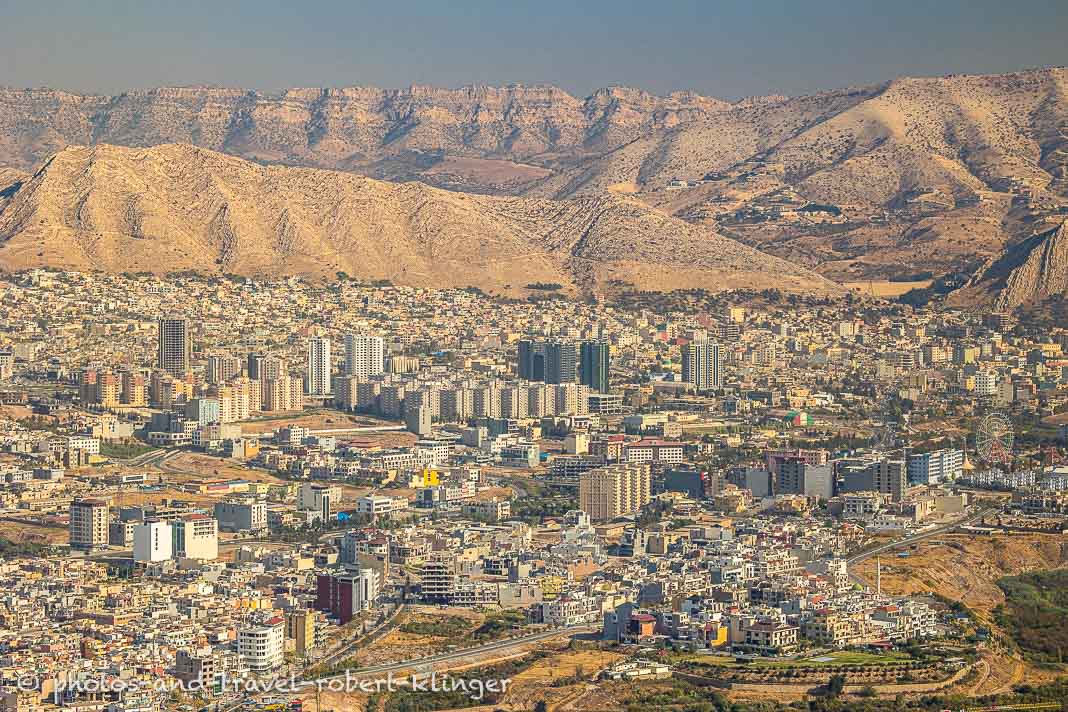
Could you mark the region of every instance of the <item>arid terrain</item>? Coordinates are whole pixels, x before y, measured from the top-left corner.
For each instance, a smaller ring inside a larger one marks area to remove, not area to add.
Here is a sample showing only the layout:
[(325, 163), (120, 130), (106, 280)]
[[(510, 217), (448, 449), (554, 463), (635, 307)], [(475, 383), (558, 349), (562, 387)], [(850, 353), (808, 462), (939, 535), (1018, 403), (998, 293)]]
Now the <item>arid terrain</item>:
[[(339, 271), (366, 278), (504, 289), (521, 281), (548, 281), (587, 291), (615, 279), (646, 289), (780, 285), (793, 291), (820, 285), (805, 268), (840, 282), (945, 280), (952, 301), (1013, 307), (1065, 293), (1068, 276), (1059, 252), (1068, 202), (1068, 69), (1058, 67), (1003, 74), (908, 78), (796, 97), (768, 96), (729, 102), (681, 91), (664, 97), (617, 86), (580, 99), (554, 87), (292, 89), (275, 95), (242, 89), (164, 88), (105, 96), (77, 95), (48, 89), (0, 90), (0, 192), (0, 264), (11, 269), (38, 264), (97, 269), (184, 269), (331, 275)], [(276, 166), (331, 168), (345, 173), (284, 169)], [(775, 263), (738, 243), (787, 260)], [(110, 146), (160, 148), (126, 153)], [(246, 164), (192, 146), (242, 157)]]
[(391, 183), (337, 171), (262, 165), (185, 144), (139, 149), (106, 146), (65, 148), (20, 186), (0, 216), (0, 264), (9, 269), (45, 266), (117, 272), (165, 272), (189, 270), (257, 275), (303, 275), (333, 278), (339, 271), (358, 278), (428, 286), (474, 286), (492, 290), (538, 282), (591, 290), (614, 279), (642, 288), (773, 286), (794, 291), (838, 292), (839, 287), (808, 270), (653, 209), (632, 198), (604, 195), (562, 201), (464, 194), (413, 183)]
[[(987, 536), (953, 534), (918, 544), (908, 557), (885, 556), (881, 560), (881, 583), (884, 591), (894, 594), (919, 594), (930, 592), (949, 600), (962, 602), (978, 618), (980, 624), (1000, 631), (994, 619), (994, 610), (1005, 601), (1005, 594), (997, 584), (1000, 578), (1026, 572), (1068, 567), (1068, 538), (1059, 534), (1041, 534), (999, 533)], [(996, 645), (983, 649), (978, 669), (978, 675), (956, 690), (970, 695), (1002, 693), (1023, 682), (1037, 683), (1048, 682), (1059, 674), (1056, 668), (1038, 666), (1026, 660), (1019, 652)], [(875, 582), (876, 561), (870, 558), (860, 565), (859, 572), (869, 582)]]
[[(881, 579), (883, 590), (893, 594), (932, 592), (953, 600), (959, 600), (987, 621), (995, 608), (1004, 601), (1004, 595), (996, 583), (999, 578), (1028, 571), (1063, 567), (1068, 565), (1068, 538), (1062, 535), (1046, 534), (998, 534), (990, 536), (977, 536), (965, 534), (953, 534), (919, 544), (907, 557), (885, 556), (881, 558)], [(869, 559), (860, 564), (859, 572), (867, 581), (875, 582), (876, 559)]]

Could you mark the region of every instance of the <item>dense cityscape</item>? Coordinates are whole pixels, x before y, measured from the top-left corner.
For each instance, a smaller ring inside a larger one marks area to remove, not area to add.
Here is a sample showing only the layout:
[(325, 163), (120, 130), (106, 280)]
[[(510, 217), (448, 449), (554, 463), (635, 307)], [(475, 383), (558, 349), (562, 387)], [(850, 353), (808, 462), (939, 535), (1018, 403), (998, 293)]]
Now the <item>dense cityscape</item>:
[[(639, 708), (701, 688), (790, 696), (814, 689), (869, 698), (960, 693), (1012, 654), (1014, 644), (989, 617), (930, 587), (901, 588), (901, 564), (961, 537), (1062, 537), (1068, 508), (1068, 466), (1061, 465), (1068, 425), (1068, 331), (997, 312), (919, 308), (862, 293), (806, 299), (765, 292), (630, 294), (624, 299), (575, 301), (542, 284), (525, 300), (359, 281), (86, 273), (32, 269), (0, 281), (0, 473), (3, 477), (2, 703), (7, 710), (312, 709), (438, 709), (491, 703), (515, 710), (580, 699), (606, 709)], [(424, 680), (451, 672), (450, 683), (424, 694)], [(381, 679), (404, 678), (399, 690)]]

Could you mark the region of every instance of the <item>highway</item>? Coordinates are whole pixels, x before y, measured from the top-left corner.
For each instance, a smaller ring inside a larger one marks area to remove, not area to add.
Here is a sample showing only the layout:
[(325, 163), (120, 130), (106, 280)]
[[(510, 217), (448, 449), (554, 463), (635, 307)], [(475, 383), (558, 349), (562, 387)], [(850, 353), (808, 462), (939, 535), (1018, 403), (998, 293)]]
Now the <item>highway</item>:
[[(464, 649), (393, 663), (386, 663), (369, 667), (354, 669), (334, 675), (296, 683), (301, 690), (314, 691), (317, 685), (322, 686), (331, 680), (373, 681), (391, 673), (406, 671), (416, 671), (436, 664), (461, 661), (465, 667), (471, 664), (470, 658), (496, 652), (496, 657), (505, 657), (528, 645), (564, 635), (595, 630), (591, 625), (577, 625), (564, 628), (557, 628), (514, 638), (492, 642)], [(229, 695), (200, 709), (218, 712), (233, 712), (244, 706), (254, 706), (256, 698), (263, 695), (240, 696)], [(285, 696), (302, 692), (287, 692)]]
[[(577, 625), (565, 628), (556, 628), (510, 639), (495, 641), (472, 647), (410, 660), (367, 667), (350, 672), (349, 675), (364, 679), (372, 675), (420, 668), (440, 663), (461, 660), (475, 656), (481, 656), (489, 652), (502, 653), (511, 652), (515, 649), (534, 643), (568, 634), (593, 631), (595, 627), (588, 625)], [(325, 677), (321, 680), (344, 679), (346, 674), (341, 674)]]
[(328, 654), (315, 662), (314, 666), (330, 666), (342, 661), (353, 654), (359, 646), (374, 641), (379, 637), (395, 628), (398, 617), (405, 610), (406, 604), (400, 602), (386, 620), (373, 629), (359, 635), (349, 642), (344, 644), (337, 650)]

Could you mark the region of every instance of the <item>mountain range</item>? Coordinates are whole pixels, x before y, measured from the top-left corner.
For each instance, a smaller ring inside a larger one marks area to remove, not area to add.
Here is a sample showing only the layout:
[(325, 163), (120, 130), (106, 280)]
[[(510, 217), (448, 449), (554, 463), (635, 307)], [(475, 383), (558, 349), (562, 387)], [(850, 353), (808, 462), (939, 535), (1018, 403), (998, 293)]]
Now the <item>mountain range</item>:
[(375, 180), (347, 172), (265, 165), (184, 144), (169, 144), (140, 149), (104, 145), (65, 148), (47, 160), (34, 175), (23, 179), (0, 214), (0, 263), (11, 269), (45, 266), (82, 270), (171, 272), (188, 270), (256, 275), (296, 274), (330, 278), (341, 271), (355, 277), (429, 286), (473, 286), (505, 291), (532, 284), (595, 291), (611, 283), (636, 287), (775, 286), (798, 291), (835, 292), (839, 287), (813, 272), (665, 214), (629, 197), (605, 194), (564, 200), (477, 195), (444, 190), (416, 182), (397, 183)]
[[(186, 144), (247, 159), (248, 176), (269, 166), (270, 186), (304, 185), (307, 173), (283, 179), (284, 168), (324, 168), (403, 184), (378, 186), (398, 200), (462, 201), (488, 220), (548, 220), (551, 213), (578, 215), (577, 225), (598, 214), (597, 230), (632, 249), (661, 231), (683, 242), (696, 270), (732, 268), (723, 251), (744, 256), (743, 262), (775, 257), (774, 269), (811, 283), (813, 272), (840, 282), (960, 275), (961, 282), (1063, 224), (1068, 212), (1068, 69), (1048, 68), (1007, 74), (909, 78), (791, 98), (771, 96), (728, 102), (683, 91), (662, 97), (629, 88), (602, 89), (581, 100), (555, 87), (527, 87), (291, 89), (277, 94), (218, 88), (153, 89), (112, 96), (85, 96), (43, 89), (0, 91), (0, 187), (0, 226), (10, 240), (28, 229), (25, 206), (55, 203), (55, 235), (92, 232), (75, 220), (58, 221), (60, 197), (80, 194), (61, 185), (56, 168), (80, 156), (96, 167), (121, 160), (132, 185), (142, 163), (209, 159), (203, 173), (225, 164), (221, 157), (163, 144)], [(521, 239), (539, 250), (569, 250), (553, 256), (553, 270), (568, 284), (591, 284), (609, 277), (604, 265), (620, 263), (603, 241), (552, 240), (541, 226)], [(670, 281), (681, 260), (667, 270), (663, 250), (647, 249), (633, 285), (667, 290), (694, 280)], [(1004, 304), (1037, 297), (1016, 289), (1007, 297), (973, 282), (970, 297)], [(136, 161), (109, 146), (162, 147)], [(66, 146), (101, 145), (98, 153), (66, 153)], [(211, 234), (213, 216), (190, 211), (208, 222), (192, 231)], [(251, 186), (234, 200), (261, 203)], [(97, 215), (95, 221), (123, 226), (123, 217)], [(287, 268), (261, 250), (265, 268)], [(265, 235), (271, 215), (256, 217)], [(1046, 260), (1042, 270), (1060, 270), (1059, 262)], [(589, 258), (598, 263), (593, 270), (576, 266)], [(316, 180), (348, 185), (341, 176)], [(353, 225), (376, 218), (353, 214)], [(403, 210), (418, 215), (418, 203)], [(1044, 284), (1061, 284), (1056, 274)], [(410, 274), (425, 270), (413, 262)]]

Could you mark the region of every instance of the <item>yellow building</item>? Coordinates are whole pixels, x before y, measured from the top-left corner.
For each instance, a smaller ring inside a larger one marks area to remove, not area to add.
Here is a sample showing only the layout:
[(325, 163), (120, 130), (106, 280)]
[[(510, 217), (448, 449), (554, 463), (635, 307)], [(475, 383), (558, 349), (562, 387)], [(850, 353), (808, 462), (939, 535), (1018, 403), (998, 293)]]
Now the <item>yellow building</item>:
[(560, 596), (565, 586), (566, 582), (561, 576), (551, 575), (540, 578), (538, 582), (542, 592), (543, 599), (554, 599)]
[(607, 521), (622, 515), (636, 512), (650, 502), (650, 466), (646, 463), (629, 463), (596, 468), (581, 474), (579, 481), (579, 498), (580, 508), (591, 516), (593, 521)]

